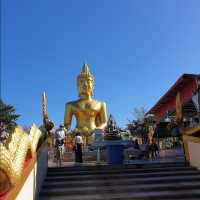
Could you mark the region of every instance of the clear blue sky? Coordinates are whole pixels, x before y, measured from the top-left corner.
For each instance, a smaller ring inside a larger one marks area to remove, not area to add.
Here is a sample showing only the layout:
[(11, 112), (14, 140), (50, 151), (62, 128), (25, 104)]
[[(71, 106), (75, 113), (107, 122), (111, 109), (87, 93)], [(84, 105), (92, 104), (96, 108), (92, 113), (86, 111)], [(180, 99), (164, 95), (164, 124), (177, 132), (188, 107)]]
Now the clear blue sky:
[(65, 102), (77, 99), (76, 78), (79, 73), (84, 62), (88, 63), (91, 71), (96, 79), (94, 95), (95, 99), (102, 100), (107, 103), (108, 113), (112, 113), (120, 126), (125, 126), (127, 118), (133, 119), (131, 112), (135, 107), (151, 108), (157, 101), (183, 73), (200, 73), (200, 0), (194, 0), (102, 0), (1, 0), (1, 94), (4, 101), (15, 106), (21, 116), (17, 123), (23, 125), (30, 126), (34, 121), (37, 125), (41, 125), (41, 100), (43, 91), (47, 92), (47, 110), (50, 118), (58, 125), (63, 121)]

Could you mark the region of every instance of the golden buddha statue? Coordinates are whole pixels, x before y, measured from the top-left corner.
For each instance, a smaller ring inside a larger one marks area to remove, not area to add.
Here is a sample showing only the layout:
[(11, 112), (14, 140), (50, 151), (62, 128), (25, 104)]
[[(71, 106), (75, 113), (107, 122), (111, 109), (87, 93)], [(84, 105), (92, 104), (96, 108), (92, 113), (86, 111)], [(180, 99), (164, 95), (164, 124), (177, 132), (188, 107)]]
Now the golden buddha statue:
[(86, 144), (91, 143), (91, 136), (95, 129), (99, 129), (103, 130), (106, 127), (107, 123), (107, 117), (106, 106), (105, 102), (102, 102), (92, 99), (93, 92), (94, 86), (94, 78), (90, 72), (87, 64), (83, 64), (82, 70), (80, 74), (77, 78), (77, 84), (79, 92), (79, 99), (75, 101), (70, 102), (66, 104), (65, 109), (64, 124), (67, 129), (69, 129), (71, 124), (71, 122), (73, 115), (75, 116), (76, 120), (76, 125), (75, 132), (79, 132), (84, 137)]

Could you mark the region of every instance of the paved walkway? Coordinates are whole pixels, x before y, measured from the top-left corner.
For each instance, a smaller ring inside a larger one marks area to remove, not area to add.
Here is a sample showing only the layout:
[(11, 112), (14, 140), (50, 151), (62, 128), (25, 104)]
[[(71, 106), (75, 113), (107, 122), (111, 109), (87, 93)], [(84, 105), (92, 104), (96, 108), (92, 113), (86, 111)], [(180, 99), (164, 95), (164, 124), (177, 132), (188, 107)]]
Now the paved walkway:
[[(173, 149), (161, 150), (158, 157), (157, 158), (153, 160), (149, 159), (145, 160), (141, 159), (141, 160), (126, 160), (125, 159), (124, 164), (139, 164), (152, 163), (156, 163), (173, 162), (183, 162), (184, 160), (184, 156), (183, 149), (179, 148), (180, 149)], [(78, 164), (74, 162), (62, 162), (62, 167), (69, 166), (75, 166), (79, 165), (84, 166), (93, 166), (97, 165), (97, 161), (89, 161)], [(49, 159), (48, 162), (48, 166), (51, 167), (57, 167), (57, 163), (52, 160), (54, 159)], [(101, 161), (98, 165), (107, 165), (107, 163), (103, 161)]]

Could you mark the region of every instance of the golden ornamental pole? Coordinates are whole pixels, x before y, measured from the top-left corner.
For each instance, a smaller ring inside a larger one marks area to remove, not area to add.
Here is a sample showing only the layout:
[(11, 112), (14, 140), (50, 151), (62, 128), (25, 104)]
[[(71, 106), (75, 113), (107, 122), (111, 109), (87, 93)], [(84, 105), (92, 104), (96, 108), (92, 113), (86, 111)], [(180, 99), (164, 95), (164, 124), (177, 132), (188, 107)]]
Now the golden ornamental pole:
[(44, 126), (46, 115), (47, 117), (46, 106), (46, 96), (45, 91), (42, 96), (42, 114), (43, 124)]
[(176, 98), (176, 119), (177, 121), (181, 121), (182, 117), (182, 105), (181, 101), (180, 92), (178, 92)]

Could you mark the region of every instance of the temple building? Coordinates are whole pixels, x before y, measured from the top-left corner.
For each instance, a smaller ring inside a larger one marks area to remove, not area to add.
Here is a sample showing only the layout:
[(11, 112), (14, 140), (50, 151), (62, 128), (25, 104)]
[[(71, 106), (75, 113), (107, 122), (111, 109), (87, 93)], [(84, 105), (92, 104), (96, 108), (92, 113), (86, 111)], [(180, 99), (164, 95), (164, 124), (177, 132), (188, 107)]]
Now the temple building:
[(168, 119), (172, 119), (176, 117), (177, 113), (176, 114), (177, 100), (177, 95), (179, 95), (179, 99), (181, 107), (181, 111), (183, 119), (184, 120), (190, 120), (195, 118), (199, 118), (200, 110), (200, 74), (183, 74), (172, 86), (159, 100), (159, 101), (147, 112), (155, 115), (156, 121), (162, 121), (168, 118)]

